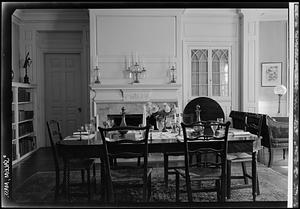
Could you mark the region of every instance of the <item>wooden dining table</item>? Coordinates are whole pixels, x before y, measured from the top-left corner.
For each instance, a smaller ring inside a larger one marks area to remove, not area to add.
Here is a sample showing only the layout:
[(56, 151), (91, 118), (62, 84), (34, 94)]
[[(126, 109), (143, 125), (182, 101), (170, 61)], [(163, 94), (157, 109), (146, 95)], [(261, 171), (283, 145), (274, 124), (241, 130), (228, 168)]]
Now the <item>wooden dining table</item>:
[[(98, 158), (103, 159), (104, 154), (102, 141), (100, 138), (100, 133), (92, 134), (81, 139), (75, 137), (69, 136), (64, 139), (64, 140), (57, 142), (58, 151), (61, 156), (65, 158)], [(149, 153), (179, 152), (184, 150), (183, 136), (176, 133), (171, 133), (171, 131), (163, 132), (151, 131), (148, 138), (149, 142), (148, 145), (148, 149)], [(252, 134), (234, 135), (229, 133), (228, 138), (228, 153), (247, 152), (252, 154), (252, 176), (257, 176), (256, 164), (257, 160), (256, 161), (257, 152), (261, 147), (261, 139), (256, 136), (257, 135)], [(215, 147), (213, 139), (208, 141), (197, 141), (193, 143), (193, 146), (198, 147), (206, 147), (208, 146)], [(253, 196), (255, 201), (257, 187), (256, 182), (257, 181), (253, 181), (252, 186)], [(136, 146), (138, 150), (141, 144), (130, 144), (130, 146)], [(103, 166), (101, 166), (101, 176), (105, 175), (104, 174)], [(126, 146), (126, 144), (123, 144), (119, 146)], [(101, 182), (103, 182), (103, 178), (101, 178)], [(215, 144), (218, 144), (217, 139)]]

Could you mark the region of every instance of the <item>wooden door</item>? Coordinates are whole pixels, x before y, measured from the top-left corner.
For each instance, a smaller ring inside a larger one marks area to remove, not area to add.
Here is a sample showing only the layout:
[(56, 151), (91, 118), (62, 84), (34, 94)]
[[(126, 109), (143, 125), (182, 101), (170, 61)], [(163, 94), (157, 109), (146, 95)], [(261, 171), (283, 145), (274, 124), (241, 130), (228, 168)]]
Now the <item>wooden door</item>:
[(46, 53), (45, 56), (45, 98), (46, 120), (48, 121), (52, 119), (59, 120), (63, 137), (72, 134), (75, 130), (79, 128), (81, 123), (83, 120), (82, 105), (85, 103), (82, 101), (83, 95), (82, 86), (87, 84), (85, 80), (81, 78), (81, 55), (78, 53), (69, 54), (61, 53)]

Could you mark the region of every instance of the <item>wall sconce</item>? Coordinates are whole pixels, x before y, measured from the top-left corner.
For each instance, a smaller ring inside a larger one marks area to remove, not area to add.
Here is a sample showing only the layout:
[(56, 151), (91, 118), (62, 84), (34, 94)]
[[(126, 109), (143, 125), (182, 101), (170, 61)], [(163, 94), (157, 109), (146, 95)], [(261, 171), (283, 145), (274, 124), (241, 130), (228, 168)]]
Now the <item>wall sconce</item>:
[(100, 70), (97, 65), (94, 69), (95, 82), (94, 83), (100, 84), (101, 83), (100, 80)]
[(170, 83), (176, 83), (176, 75), (177, 71), (174, 65), (172, 65), (172, 67), (170, 69)]
[(140, 79), (145, 77), (146, 70), (145, 67), (142, 66), (142, 63), (139, 58), (138, 60), (137, 54), (135, 54), (135, 58), (132, 57), (133, 63), (131, 66), (130, 61), (129, 59), (127, 62), (127, 67), (126, 71), (129, 75), (129, 78), (132, 78), (133, 80), (132, 84), (133, 83), (140, 83)]
[(25, 70), (24, 83), (28, 83), (29, 85), (29, 78), (27, 74), (28, 66), (29, 68), (32, 62), (31, 58), (29, 56), (29, 52), (27, 52), (23, 66), (23, 67)]
[(274, 94), (278, 95), (279, 99), (278, 109), (278, 113), (280, 113), (280, 102), (281, 96), (285, 95), (287, 91), (286, 87), (283, 85), (277, 85), (279, 86), (275, 86), (274, 90)]
[(100, 68), (98, 66), (98, 56), (96, 56), (95, 66), (94, 64), (95, 68), (94, 69), (94, 76), (95, 80), (94, 83), (98, 84), (102, 83), (100, 81)]

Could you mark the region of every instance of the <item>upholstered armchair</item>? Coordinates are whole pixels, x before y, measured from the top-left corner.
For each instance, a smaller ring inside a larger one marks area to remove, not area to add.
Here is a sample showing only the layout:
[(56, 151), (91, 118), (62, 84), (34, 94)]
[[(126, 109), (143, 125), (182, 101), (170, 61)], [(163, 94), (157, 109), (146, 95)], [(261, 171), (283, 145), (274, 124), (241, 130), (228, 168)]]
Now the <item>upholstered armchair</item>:
[(283, 159), (285, 159), (285, 153), (288, 147), (288, 142), (289, 128), (288, 117), (273, 117), (273, 118), (266, 115), (266, 124), (268, 128), (270, 144), (269, 153), (269, 162), (268, 166), (271, 167), (273, 162), (274, 149), (283, 149)]

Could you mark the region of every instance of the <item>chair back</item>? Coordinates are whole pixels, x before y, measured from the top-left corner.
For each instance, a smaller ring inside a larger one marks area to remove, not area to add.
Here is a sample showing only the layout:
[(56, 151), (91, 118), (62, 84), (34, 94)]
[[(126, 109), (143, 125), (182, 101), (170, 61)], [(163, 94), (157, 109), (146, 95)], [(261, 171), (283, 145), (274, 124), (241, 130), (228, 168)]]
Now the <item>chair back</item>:
[[(227, 157), (228, 145), (228, 132), (230, 123), (229, 121), (225, 123), (218, 123), (198, 122), (190, 124), (181, 123), (182, 128), (183, 132), (184, 141), (185, 169), (186, 176), (190, 182), (190, 167), (208, 167), (213, 168), (213, 167), (217, 168), (218, 167), (222, 169), (222, 176), (225, 177), (227, 165), (226, 161)], [(218, 157), (216, 158), (212, 157), (211, 159), (201, 160), (200, 165), (199, 162), (194, 163), (190, 162), (189, 157), (194, 154), (199, 155), (197, 154), (210, 153)], [(205, 129), (209, 127), (216, 130), (214, 135), (205, 133)], [(194, 141), (201, 142), (196, 144), (195, 145)]]
[(196, 106), (200, 104), (200, 117), (202, 121), (208, 121), (212, 120), (216, 121), (218, 117), (219, 118), (223, 118), (224, 120), (224, 112), (219, 104), (219, 103), (212, 99), (207, 97), (199, 97), (192, 100), (186, 105), (184, 109), (182, 118), (184, 123), (189, 124), (197, 121), (196, 114)]
[(58, 170), (59, 170), (59, 157), (56, 145), (57, 142), (62, 140), (63, 139), (60, 131), (60, 126), (58, 121), (54, 120), (49, 120), (51, 121), (47, 121), (47, 126), (50, 142), (53, 156), (55, 164), (55, 169)]
[[(145, 179), (147, 178), (148, 164), (148, 138), (150, 126), (139, 127), (135, 126), (127, 126), (123, 127), (118, 127), (106, 128), (98, 127), (104, 147), (104, 154), (103, 158), (106, 174), (108, 186), (109, 198), (113, 192), (111, 171), (113, 165), (110, 164), (109, 159), (114, 158), (133, 158), (140, 157), (144, 160), (141, 168), (143, 169), (143, 178)], [(119, 131), (129, 131), (124, 135), (120, 134)]]
[(261, 135), (262, 129), (263, 115), (254, 113), (247, 113), (245, 119), (245, 130), (250, 132), (251, 133), (257, 135), (259, 138)]
[(232, 119), (232, 126), (233, 128), (245, 130), (245, 125), (246, 127), (245, 121), (246, 123), (246, 117), (247, 113), (246, 112), (236, 111), (232, 110), (229, 115)]

